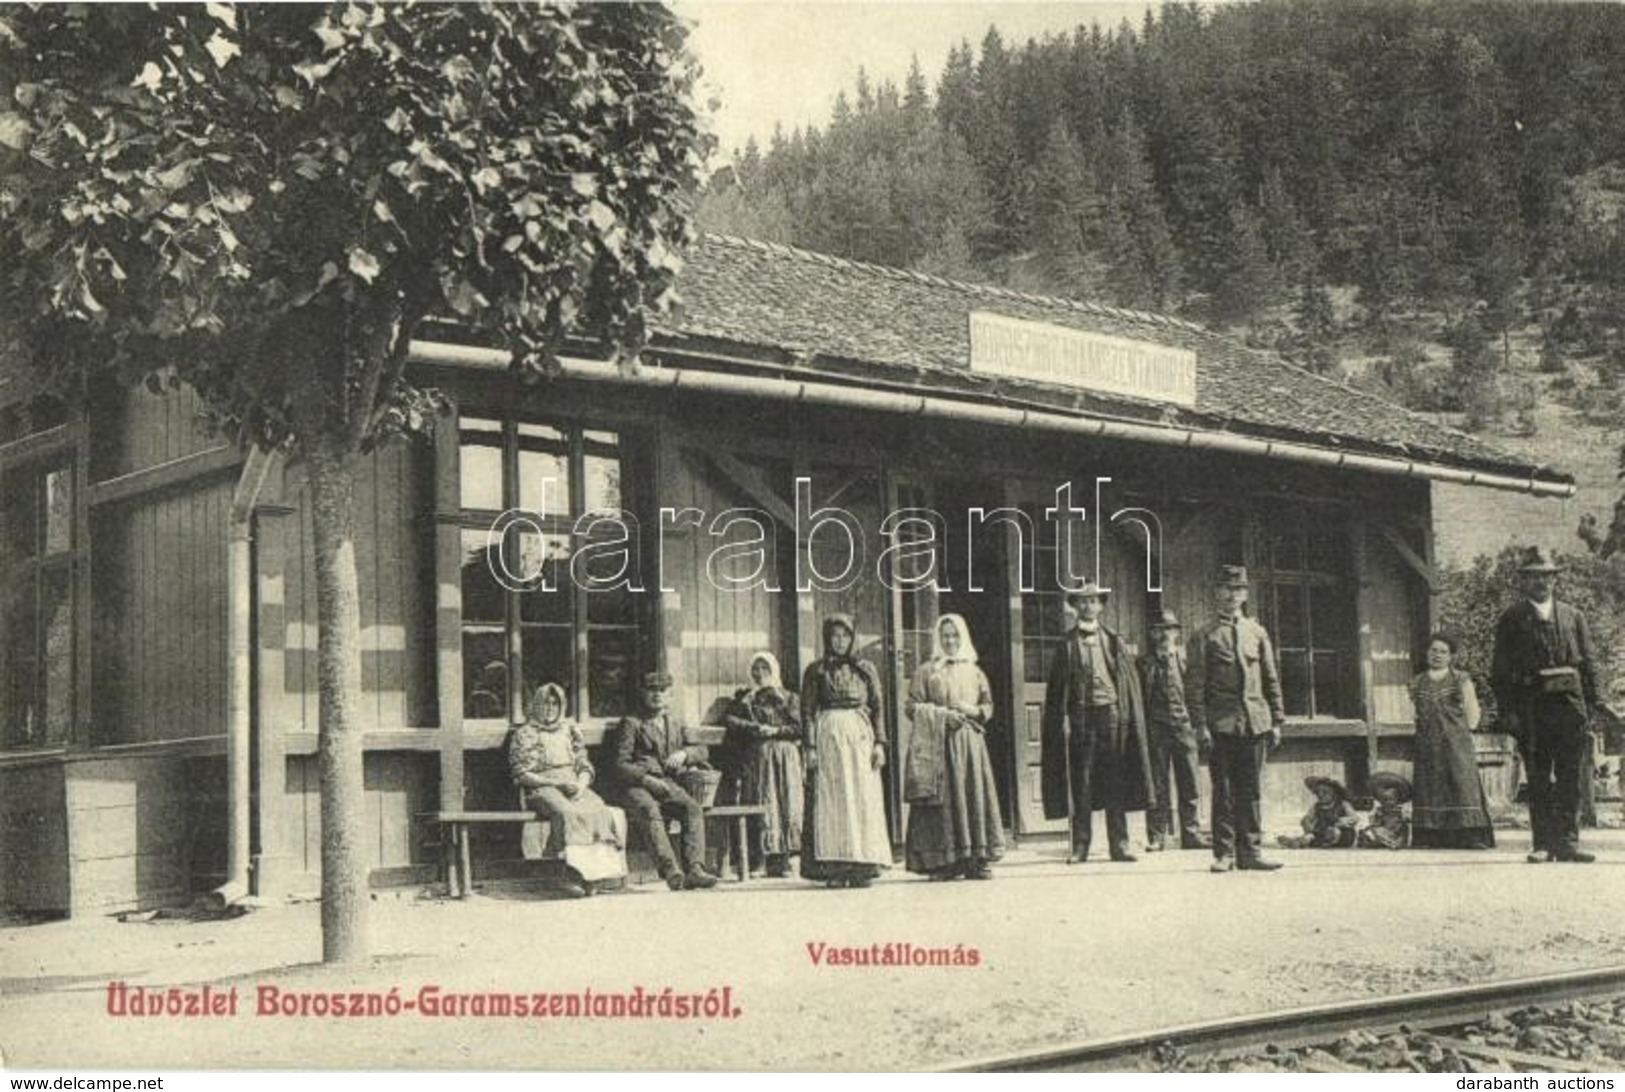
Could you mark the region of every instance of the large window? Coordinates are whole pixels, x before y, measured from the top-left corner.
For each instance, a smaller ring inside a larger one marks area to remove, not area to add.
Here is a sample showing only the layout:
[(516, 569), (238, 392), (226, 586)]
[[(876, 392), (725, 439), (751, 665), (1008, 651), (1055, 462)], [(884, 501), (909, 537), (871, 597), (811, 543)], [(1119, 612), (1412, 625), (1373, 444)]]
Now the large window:
[[(582, 516), (617, 516), (623, 511), (621, 446), (617, 433), (572, 427), (463, 417), (460, 424), (464, 717), (471, 720), (504, 720), (522, 711), (524, 697), (544, 682), (557, 682), (569, 692), (574, 714), (608, 718), (624, 713), (628, 686), (638, 660), (640, 603), (629, 589), (583, 590), (572, 576), (572, 559), (586, 548), (609, 545), (630, 522), (604, 521), (577, 532)], [(599, 550), (586, 555), (594, 562), (584, 575), (605, 578), (617, 553)], [(524, 513), (492, 533), (503, 512)]]
[(0, 475), (0, 748), (25, 748), (60, 744), (68, 740), (73, 716), (73, 595), (74, 507), (72, 466), (64, 460), (21, 466)]
[(1252, 600), (1255, 615), (1267, 627), (1278, 653), (1286, 713), (1294, 717), (1356, 717), (1354, 591), (1347, 525), (1343, 519), (1325, 510), (1300, 506), (1285, 506), (1256, 517), (1251, 524), (1251, 553), (1254, 574)]

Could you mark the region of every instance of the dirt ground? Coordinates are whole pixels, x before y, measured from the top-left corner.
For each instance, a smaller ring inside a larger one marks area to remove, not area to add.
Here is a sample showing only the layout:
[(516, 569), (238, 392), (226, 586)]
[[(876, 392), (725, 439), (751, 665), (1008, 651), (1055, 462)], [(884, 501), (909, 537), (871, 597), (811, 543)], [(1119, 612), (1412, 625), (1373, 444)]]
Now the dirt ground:
[[(0, 928), (0, 1051), (12, 1067), (853, 1070), (940, 1067), (1024, 1048), (1296, 1005), (1625, 962), (1617, 905), (1625, 890), (1625, 831), (1591, 832), (1587, 841), (1601, 857), (1593, 866), (1525, 864), (1526, 834), (1508, 830), (1491, 852), (1277, 851), (1288, 867), (1277, 874), (1208, 874), (1205, 853), (1181, 852), (1067, 867), (1047, 847), (1015, 853), (991, 883), (932, 884), (898, 871), (868, 891), (826, 890), (793, 880), (727, 884), (711, 892), (673, 894), (651, 885), (578, 902), (555, 901), (522, 884), (455, 903), (414, 890), (380, 893), (371, 922), (378, 958), (360, 971), (322, 969), (316, 904), (274, 906), (229, 921), (124, 923), (103, 919)], [(738, 1017), (704, 1019), (430, 1016), (255, 1016), (255, 991), (390, 991), (410, 1000), (427, 984), (447, 993), (729, 989)], [(238, 1015), (208, 1018), (111, 1016), (106, 1009), (112, 980), (147, 986), (189, 984), (239, 990)], [(978, 952), (978, 966), (867, 966), (815, 964), (807, 946), (862, 947), (891, 942)]]

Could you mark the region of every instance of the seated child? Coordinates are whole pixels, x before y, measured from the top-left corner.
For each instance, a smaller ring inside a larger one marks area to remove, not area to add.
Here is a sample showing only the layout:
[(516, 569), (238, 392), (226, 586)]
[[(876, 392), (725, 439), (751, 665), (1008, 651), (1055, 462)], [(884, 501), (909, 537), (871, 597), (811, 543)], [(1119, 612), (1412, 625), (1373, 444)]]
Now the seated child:
[(1346, 789), (1335, 779), (1318, 776), (1311, 776), (1305, 779), (1305, 784), (1315, 796), (1315, 803), (1302, 819), (1301, 824), (1304, 834), (1300, 836), (1282, 836), (1278, 840), (1281, 845), (1293, 848), (1339, 848), (1352, 847), (1355, 843), (1359, 817), (1348, 801)]
[(1376, 801), (1376, 805), (1365, 828), (1360, 831), (1358, 844), (1364, 848), (1402, 849), (1410, 844), (1410, 819), (1407, 806), (1412, 797), (1412, 787), (1406, 778), (1389, 771), (1380, 771), (1370, 778), (1369, 784)]

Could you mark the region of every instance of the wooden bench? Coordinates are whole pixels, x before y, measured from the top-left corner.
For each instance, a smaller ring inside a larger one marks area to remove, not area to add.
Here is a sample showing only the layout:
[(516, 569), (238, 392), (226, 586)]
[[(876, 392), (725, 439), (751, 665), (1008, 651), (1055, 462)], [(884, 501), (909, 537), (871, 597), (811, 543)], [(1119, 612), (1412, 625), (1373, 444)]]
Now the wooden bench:
[[(520, 825), (532, 822), (541, 823), (545, 833), (548, 823), (530, 811), (437, 811), (423, 816), (440, 827), (443, 865), (448, 897), (461, 899), (472, 893), (472, 877), (469, 830), (475, 825)], [(753, 817), (765, 817), (768, 809), (760, 805), (719, 805), (705, 809), (706, 819), (735, 820), (736, 837), (732, 848), (737, 854), (737, 870), (740, 883), (748, 881), (749, 820)]]

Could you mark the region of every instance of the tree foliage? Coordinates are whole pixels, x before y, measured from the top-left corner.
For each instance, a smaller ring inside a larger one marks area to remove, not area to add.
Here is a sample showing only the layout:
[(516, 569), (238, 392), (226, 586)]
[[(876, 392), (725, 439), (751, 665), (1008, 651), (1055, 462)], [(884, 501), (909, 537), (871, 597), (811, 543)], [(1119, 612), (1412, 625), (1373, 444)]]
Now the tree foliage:
[(46, 5), (8, 8), (0, 18), (6, 69), (0, 136), (8, 155), (0, 185), (1, 299), (36, 375), (60, 387), (91, 371), (134, 380), (170, 363), (247, 439), (280, 446), (305, 426), (356, 442), (423, 425), (431, 403), (402, 379), (407, 342), (427, 315), (453, 317), (540, 368), (563, 331), (578, 329), (634, 351), (644, 338), (645, 309), (666, 304), (687, 233), (680, 203), (699, 166), (697, 122), (685, 100), (692, 75), (682, 62), (682, 28), (659, 6), (335, 4), (241, 6)]
[(132, 383), (172, 366), (242, 443), (292, 451), (305, 465), (317, 587), (323, 951), (328, 962), (351, 962), (367, 956), (359, 618), (353, 526), (359, 455), (381, 439), (427, 428), (441, 402), (407, 376), (409, 343), (425, 322), (442, 318), (511, 351), (518, 376), (547, 372), (564, 337), (600, 340), (630, 364), (646, 336), (647, 313), (669, 304), (688, 229), (684, 207), (706, 149), (687, 97), (694, 75), (684, 56), (682, 24), (659, 5), (332, 3), (313, 5), (38, 5), (1, 8), (0, 312), (8, 319), (12, 362), (41, 386), (72, 394), (111, 382)]

